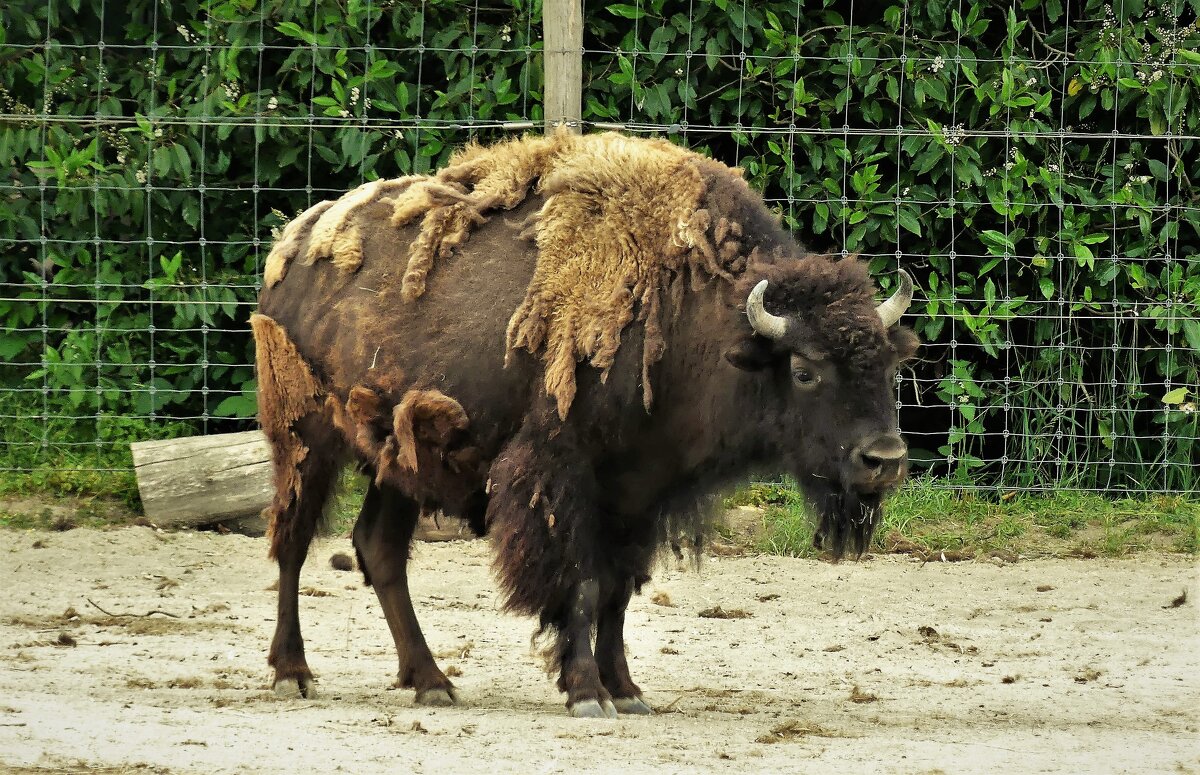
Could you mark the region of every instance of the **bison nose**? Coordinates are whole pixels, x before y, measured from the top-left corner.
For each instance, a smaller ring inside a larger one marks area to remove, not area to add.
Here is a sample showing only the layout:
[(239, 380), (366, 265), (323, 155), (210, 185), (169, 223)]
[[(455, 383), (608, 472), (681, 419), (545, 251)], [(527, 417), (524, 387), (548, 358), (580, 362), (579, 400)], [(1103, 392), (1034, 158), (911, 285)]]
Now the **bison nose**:
[(889, 486), (896, 483), (900, 479), (907, 456), (907, 445), (897, 433), (889, 432), (871, 438), (855, 447), (851, 454), (851, 463), (855, 469), (857, 483), (872, 489)]

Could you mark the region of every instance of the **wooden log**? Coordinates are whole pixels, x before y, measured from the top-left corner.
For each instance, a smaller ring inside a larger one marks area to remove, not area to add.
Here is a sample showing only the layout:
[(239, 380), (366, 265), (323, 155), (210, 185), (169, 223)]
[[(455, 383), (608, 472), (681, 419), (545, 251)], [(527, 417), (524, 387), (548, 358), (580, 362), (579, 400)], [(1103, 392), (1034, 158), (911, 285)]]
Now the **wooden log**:
[(551, 133), (558, 125), (565, 125), (578, 134), (581, 130), (582, 55), (583, 43), (582, 0), (543, 0), (544, 77), (544, 115), (546, 131)]
[[(257, 431), (140, 442), (131, 444), (138, 487), (146, 517), (160, 527), (174, 527), (222, 524), (237, 532), (261, 536), (267, 526), (260, 514), (270, 503), (274, 493), (270, 447), (263, 432)], [(463, 521), (423, 513), (415, 529), (414, 539), (424, 541), (466, 540), (475, 537)]]
[(272, 477), (271, 451), (263, 432), (257, 431), (131, 443), (136, 476), (144, 512), (149, 520), (160, 526), (194, 526), (255, 517), (270, 503), (274, 492)]

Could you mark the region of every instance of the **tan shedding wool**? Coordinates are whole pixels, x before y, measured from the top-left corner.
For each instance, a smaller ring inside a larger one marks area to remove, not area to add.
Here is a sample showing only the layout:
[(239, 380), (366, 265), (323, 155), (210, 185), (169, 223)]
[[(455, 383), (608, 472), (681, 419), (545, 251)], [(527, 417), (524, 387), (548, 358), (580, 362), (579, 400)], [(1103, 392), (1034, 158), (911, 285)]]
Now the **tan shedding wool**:
[(384, 399), (369, 388), (355, 386), (344, 405), (334, 396), (327, 397), (325, 405), (335, 426), (350, 443), (361, 458), (373, 461), (376, 472), (376, 483), (409, 481), (418, 471), (418, 449), (445, 452), (455, 432), (464, 430), (470, 425), (466, 412), (458, 402), (437, 390), (409, 390), (391, 412), (391, 427), (385, 430), (386, 406)]
[[(375, 201), (392, 202), (390, 227), (398, 229), (420, 220), (420, 230), (410, 245), (401, 286), (402, 299), (411, 303), (422, 295), (436, 259), (448, 257), (491, 212), (516, 207), (534, 191), (546, 199), (527, 225), (524, 236), (535, 240), (539, 257), (526, 296), (508, 322), (506, 362), (518, 348), (543, 357), (545, 391), (555, 399), (560, 418), (566, 418), (576, 392), (575, 365), (584, 359), (607, 376), (620, 346), (622, 331), (636, 319), (644, 325), (645, 341), (642, 356), (643, 401), (648, 411), (652, 403), (650, 368), (663, 354), (662, 310), (677, 311), (687, 286), (695, 288), (714, 277), (729, 281), (745, 267), (740, 224), (711, 216), (704, 203), (708, 192), (702, 170), (719, 168), (744, 188), (737, 173), (666, 141), (631, 138), (614, 133), (582, 136), (561, 132), (549, 137), (533, 136), (487, 146), (471, 145), (456, 153), (438, 174), (367, 183), (332, 204), (311, 209), (287, 229), (268, 261), (268, 284), (277, 282), (308, 232), (307, 261), (328, 258), (343, 271), (355, 272), (363, 261), (362, 232), (382, 225), (363, 222), (362, 206)], [(403, 464), (413, 461), (405, 452)]]
[(285, 276), (288, 264), (299, 255), (301, 244), (310, 234), (314, 225), (324, 212), (328, 210), (335, 204), (333, 200), (319, 202), (287, 224), (269, 254), (264, 267), (264, 281), (267, 287), (272, 287), (279, 283)]
[(265, 434), (269, 437), (275, 450), (276, 494), (267, 514), (270, 528), (274, 532), (277, 519), (300, 493), (299, 467), (309, 452), (292, 428), (297, 421), (320, 408), (321, 387), (283, 328), (271, 318), (260, 314), (252, 314), (250, 321), (255, 340), (258, 387), (260, 395), (259, 418)]
[(396, 461), (401, 467), (415, 473), (418, 469), (417, 447), (420, 442), (428, 442), (440, 447), (445, 447), (454, 431), (466, 430), (469, 423), (465, 410), (457, 401), (436, 390), (412, 390), (407, 392), (401, 402), (393, 411), (393, 435), (397, 443)]
[(362, 207), (390, 194), (400, 194), (422, 179), (419, 175), (390, 180), (377, 180), (362, 185), (337, 200), (334, 205), (322, 214), (312, 229), (306, 259), (309, 263), (322, 258), (330, 258), (339, 269), (350, 272), (356, 271), (361, 265), (363, 258), (363, 238), (356, 215)]
[(644, 323), (643, 398), (648, 410), (652, 397), (648, 370), (662, 355), (663, 343), (659, 313), (665, 284), (691, 260), (700, 258), (691, 229), (706, 189), (692, 153), (664, 141), (635, 140), (611, 133), (579, 144), (542, 178), (539, 188), (547, 200), (532, 225), (540, 256), (526, 298), (510, 320), (507, 338), (508, 352), (521, 347), (535, 353), (544, 350), (546, 391), (556, 399), (560, 417), (566, 417), (575, 394), (575, 362), (585, 358), (606, 377), (614, 361), (623, 329), (635, 318), (635, 304), (641, 307), (637, 317)]

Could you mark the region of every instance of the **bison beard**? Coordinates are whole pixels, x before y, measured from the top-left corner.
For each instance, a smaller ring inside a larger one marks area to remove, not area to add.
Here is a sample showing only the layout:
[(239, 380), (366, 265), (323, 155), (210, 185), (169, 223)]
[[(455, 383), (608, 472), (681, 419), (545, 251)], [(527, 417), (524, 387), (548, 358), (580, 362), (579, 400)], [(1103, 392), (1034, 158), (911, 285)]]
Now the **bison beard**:
[(861, 495), (846, 491), (825, 492), (818, 495), (810, 491), (806, 494), (811, 508), (818, 517), (818, 523), (813, 536), (813, 547), (828, 550), (836, 562), (849, 554), (854, 560), (860, 558), (868, 549), (875, 530), (882, 518), (882, 508), (879, 495)]
[[(626, 604), (645, 582), (660, 548), (702, 545), (721, 492), (754, 472), (794, 471), (820, 520), (814, 538), (837, 558), (864, 553), (880, 517), (880, 498), (903, 478), (903, 443), (896, 432), (889, 372), (916, 349), (916, 339), (895, 324), (911, 299), (910, 289), (879, 305), (864, 263), (803, 252), (737, 172), (670, 143), (604, 135), (524, 139), (461, 151), (439, 174), (367, 183), (335, 202), (317, 204), (287, 227), (268, 259), (256, 330), (260, 416), (274, 450), (277, 496), (271, 507), (274, 555), (280, 566), (279, 614), (270, 653), (278, 693), (313, 697), (298, 616), (299, 572), (339, 467), (351, 461), (371, 478), (352, 538), (366, 582), (374, 587), (397, 647), (400, 685), (414, 688), (418, 704), (455, 703), (455, 687), (437, 666), (415, 616), (407, 578), (408, 547), (420, 511), (439, 509), (489, 533), (507, 609), (535, 616), (552, 642), (547, 655), (573, 716), (651, 712), (629, 674), (623, 633)], [(836, 468), (857, 484), (845, 492), (822, 478)]]

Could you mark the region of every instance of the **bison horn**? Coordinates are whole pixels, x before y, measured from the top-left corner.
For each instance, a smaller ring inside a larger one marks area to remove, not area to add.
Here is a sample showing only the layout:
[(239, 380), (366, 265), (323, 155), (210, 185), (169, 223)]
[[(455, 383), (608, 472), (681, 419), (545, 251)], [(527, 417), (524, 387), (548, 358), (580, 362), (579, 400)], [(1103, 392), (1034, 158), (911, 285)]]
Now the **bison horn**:
[(891, 297), (877, 306), (876, 311), (883, 323), (885, 328), (889, 328), (898, 322), (911, 303), (913, 296), (913, 283), (911, 278), (905, 270), (901, 269), (899, 273), (900, 277), (900, 286)]
[(788, 322), (786, 318), (774, 315), (766, 311), (763, 304), (763, 298), (768, 284), (768, 280), (762, 280), (753, 288), (748, 297), (746, 307), (747, 316), (752, 327), (757, 334), (777, 341), (787, 334)]

